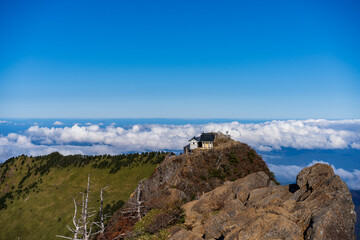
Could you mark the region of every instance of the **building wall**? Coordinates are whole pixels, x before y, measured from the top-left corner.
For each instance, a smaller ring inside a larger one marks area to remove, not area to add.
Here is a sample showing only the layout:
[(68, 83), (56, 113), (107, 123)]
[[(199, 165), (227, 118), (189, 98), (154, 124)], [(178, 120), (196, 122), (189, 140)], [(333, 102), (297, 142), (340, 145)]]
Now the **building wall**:
[(191, 140), (190, 143), (190, 150), (196, 149), (198, 146), (198, 141), (194, 140)]
[(208, 149), (213, 148), (213, 142), (209, 142), (205, 141), (203, 142), (202, 143), (202, 148)]

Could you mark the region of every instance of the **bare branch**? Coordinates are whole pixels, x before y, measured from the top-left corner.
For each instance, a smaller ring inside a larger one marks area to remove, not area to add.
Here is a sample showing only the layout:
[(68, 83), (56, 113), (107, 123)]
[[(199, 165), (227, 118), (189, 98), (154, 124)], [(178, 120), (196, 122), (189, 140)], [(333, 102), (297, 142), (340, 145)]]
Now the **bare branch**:
[[(75, 228), (74, 229), (67, 225), (67, 229), (74, 234), (74, 237), (68, 237), (60, 235), (56, 235), (56, 237), (74, 240), (90, 240), (93, 235), (99, 234), (103, 234), (105, 228), (104, 219), (110, 216), (107, 213), (104, 217), (103, 208), (103, 191), (110, 186), (103, 187), (105, 188), (100, 189), (100, 196), (101, 200), (100, 209), (100, 222), (95, 222), (91, 219), (96, 215), (96, 210), (91, 210), (95, 208), (88, 206), (91, 201), (89, 198), (91, 180), (90, 182), (90, 174), (88, 174), (88, 179), (86, 191), (85, 193), (81, 192), (82, 196), (82, 201), (80, 205), (81, 207), (81, 213), (79, 217), (77, 211), (77, 204), (75, 199), (73, 196), (74, 208), (74, 213), (73, 217), (72, 222)], [(95, 232), (92, 232), (94, 226), (101, 229)]]
[(73, 238), (60, 235), (56, 235), (56, 237), (58, 237), (72, 240), (83, 240), (81, 239), (77, 239)]

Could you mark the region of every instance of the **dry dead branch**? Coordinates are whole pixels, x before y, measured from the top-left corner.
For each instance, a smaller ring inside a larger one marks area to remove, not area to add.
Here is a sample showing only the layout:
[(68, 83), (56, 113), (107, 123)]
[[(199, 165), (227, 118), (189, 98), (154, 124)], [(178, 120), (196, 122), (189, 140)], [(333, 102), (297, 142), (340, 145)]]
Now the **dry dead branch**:
[[(91, 183), (90, 178), (90, 174), (88, 174), (88, 180), (87, 185), (86, 194), (81, 192), (82, 196), (81, 213), (79, 217), (77, 215), (77, 204), (75, 199), (73, 196), (74, 206), (74, 210), (73, 221), (74, 229), (67, 225), (68, 230), (73, 234), (73, 237), (69, 237), (60, 235), (56, 235), (56, 237), (74, 240), (90, 240), (93, 235), (99, 234), (103, 234), (105, 228), (104, 224), (104, 220), (106, 217), (103, 212), (103, 191), (110, 186), (103, 187), (105, 188), (100, 189), (100, 196), (101, 200), (100, 207), (100, 222), (93, 221), (92, 218), (96, 215), (96, 211), (91, 207), (90, 208), (88, 203), (92, 201), (89, 199), (90, 187)], [(95, 226), (101, 229), (93, 233), (93, 228)]]

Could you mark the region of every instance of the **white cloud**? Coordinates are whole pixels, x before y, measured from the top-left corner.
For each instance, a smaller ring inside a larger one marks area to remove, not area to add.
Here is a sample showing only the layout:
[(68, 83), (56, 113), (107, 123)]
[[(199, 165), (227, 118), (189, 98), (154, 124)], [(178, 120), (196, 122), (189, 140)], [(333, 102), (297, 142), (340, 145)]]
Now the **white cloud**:
[(274, 150), (272, 148), (267, 146), (261, 145), (256, 148), (260, 151), (268, 152)]
[[(71, 127), (64, 126), (60, 127), (41, 127), (36, 124), (23, 133), (11, 133), (6, 136), (0, 136), (0, 162), (14, 156), (23, 154), (32, 155), (42, 155), (57, 151), (65, 155), (72, 154), (117, 154), (130, 151), (161, 150), (165, 149), (174, 150), (181, 150), (190, 138), (203, 132), (218, 131), (224, 132), (229, 131), (233, 139), (244, 142), (261, 151), (269, 151), (286, 147), (300, 149), (343, 149), (347, 148), (360, 149), (360, 119), (342, 120), (308, 119), (308, 120), (269, 121), (262, 123), (241, 123), (237, 122), (225, 123), (212, 123), (197, 125), (188, 124), (184, 125), (140, 124), (127, 128), (120, 127), (115, 124), (104, 126), (93, 124), (82, 125), (76, 124)], [(288, 182), (295, 182), (297, 173), (305, 166), (289, 165), (279, 165), (269, 164), (269, 168), (275, 173), (278, 178)], [(360, 189), (360, 170), (347, 171), (341, 168), (336, 168), (332, 165), (335, 172), (353, 189)], [(57, 121), (53, 124), (59, 126), (64, 123)], [(317, 162), (313, 161), (311, 165)]]
[(0, 124), (2, 124), (11, 123), (11, 122), (3, 120), (0, 120)]
[(360, 143), (355, 143), (355, 142), (351, 144), (351, 147), (355, 149), (360, 149)]
[[(187, 141), (187, 139), (204, 131), (219, 131), (223, 132), (228, 131), (234, 139), (244, 142), (262, 151), (268, 151), (285, 147), (300, 149), (341, 149), (351, 147), (358, 148), (360, 140), (360, 132), (356, 130), (360, 127), (360, 120), (342, 120), (338, 121), (316, 120), (290, 120), (288, 121), (274, 121), (255, 124), (256, 123), (244, 124), (238, 122), (226, 123), (212, 123), (200, 125), (160, 125), (156, 124), (146, 125), (135, 125), (129, 129), (125, 129), (111, 125), (105, 128), (99, 128), (97, 124), (84, 127), (76, 125), (59, 129), (41, 128), (30, 128), (28, 132), (40, 138), (52, 138), (54, 142), (79, 142), (83, 141), (91, 143), (102, 143), (114, 145), (128, 145), (132, 142), (138, 146), (161, 148), (180, 149)], [(340, 124), (346, 130), (338, 129)], [(355, 129), (351, 131), (351, 127)]]
[[(340, 149), (349, 148), (360, 149), (360, 119), (346, 120), (337, 120), (312, 119), (306, 120), (269, 121), (262, 123), (249, 123), (245, 124), (237, 122), (225, 123), (212, 123), (197, 125), (186, 124), (186, 125), (140, 124), (127, 128), (119, 127), (113, 124), (101, 127), (95, 124), (82, 126), (80, 124), (76, 124), (71, 127), (41, 127), (37, 125), (31, 127), (20, 136), (25, 137), (33, 147), (40, 150), (42, 145), (47, 148), (57, 149), (76, 149), (76, 151), (82, 150), (85, 154), (92, 151), (90, 149), (99, 146), (105, 146), (112, 151), (117, 153), (131, 151), (158, 150), (164, 149), (177, 150), (181, 150), (183, 146), (187, 144), (187, 140), (203, 131), (207, 132), (214, 131), (229, 132), (234, 139), (248, 144), (260, 151), (269, 151), (286, 147), (301, 149)], [(22, 154), (26, 151), (21, 149), (21, 145), (17, 145), (18, 151), (12, 155)], [(13, 136), (10, 134), (2, 138), (11, 142)], [(4, 160), (5, 156), (0, 153), (0, 161)], [(53, 125), (60, 126), (61, 122), (57, 121)], [(78, 145), (87, 145), (87, 147), (83, 146)]]
[(273, 172), (274, 172), (277, 179), (280, 180), (285, 183), (295, 183), (296, 181), (296, 177), (298, 174), (303, 168), (303, 167), (295, 165), (282, 165), (268, 164), (269, 169)]
[(85, 146), (60, 145), (49, 146), (43, 145), (37, 145), (30, 142), (29, 139), (23, 136), (18, 136), (20, 137), (13, 140), (10, 140), (4, 137), (0, 137), (0, 152), (1, 160), (3, 161), (11, 157), (16, 156), (22, 154), (35, 156), (48, 154), (57, 151), (64, 155), (77, 154), (91, 155), (108, 154), (118, 154), (119, 152), (113, 147), (105, 145)]
[(64, 125), (65, 124), (59, 121), (56, 121), (52, 124), (58, 126)]

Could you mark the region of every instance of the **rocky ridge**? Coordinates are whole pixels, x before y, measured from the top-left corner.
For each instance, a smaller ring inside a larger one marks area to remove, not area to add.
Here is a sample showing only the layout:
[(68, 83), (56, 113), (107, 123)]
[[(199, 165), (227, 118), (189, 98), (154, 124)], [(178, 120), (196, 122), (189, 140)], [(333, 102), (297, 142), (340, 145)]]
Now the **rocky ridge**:
[[(213, 149), (205, 150), (197, 149), (191, 154), (184, 154), (177, 156), (173, 155), (166, 158), (156, 169), (152, 176), (141, 183), (141, 194), (140, 199), (142, 203), (142, 215), (144, 215), (153, 209), (176, 208), (189, 201), (200, 198), (203, 194), (212, 190), (222, 185), (227, 181), (233, 181), (240, 178), (259, 171), (263, 171), (269, 178), (275, 180), (272, 174), (263, 160), (254, 150), (246, 144), (234, 141), (220, 134), (216, 138)], [(133, 231), (134, 226), (137, 220), (132, 216), (124, 215), (123, 211), (119, 211), (109, 222), (109, 223), (103, 236), (98, 239), (110, 239)], [(137, 200), (136, 190), (124, 207), (124, 209), (133, 207)], [(172, 222), (167, 222), (165, 227)]]
[(228, 182), (212, 191), (206, 193), (197, 200), (189, 202), (183, 206), (186, 215), (185, 228), (177, 226), (171, 229), (170, 240), (191, 239), (195, 240), (206, 239), (307, 239), (355, 239), (354, 230), (356, 216), (350, 193), (345, 183), (335, 174), (329, 165), (321, 164), (315, 164), (314, 166), (305, 168), (298, 174), (296, 184), (281, 186), (275, 185), (264, 172), (255, 173), (233, 182)]
[[(280, 186), (260, 156), (251, 148), (245, 144), (224, 138), (220, 134), (214, 143), (215, 147), (209, 150), (198, 150), (189, 155), (169, 156), (158, 166), (150, 178), (143, 181), (125, 205), (122, 211), (117, 212), (109, 222), (104, 234), (97, 239), (170, 239), (174, 240), (187, 239), (212, 239), (216, 240), (227, 239), (355, 239), (354, 230), (356, 216), (350, 193), (345, 183), (335, 174), (329, 165), (319, 164), (303, 169), (297, 176), (296, 184)], [(129, 215), (124, 209), (131, 208), (141, 200), (141, 222), (136, 211)]]

